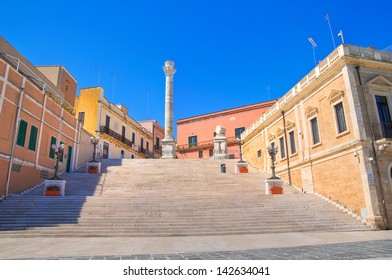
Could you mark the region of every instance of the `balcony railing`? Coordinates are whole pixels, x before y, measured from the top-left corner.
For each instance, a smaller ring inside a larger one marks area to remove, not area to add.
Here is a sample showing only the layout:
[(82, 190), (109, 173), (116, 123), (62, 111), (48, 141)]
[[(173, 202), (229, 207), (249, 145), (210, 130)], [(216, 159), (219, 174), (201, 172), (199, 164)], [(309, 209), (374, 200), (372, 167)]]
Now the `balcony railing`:
[[(178, 145), (177, 148), (180, 153), (185, 152), (194, 151), (194, 150), (213, 149), (214, 147), (214, 141), (212, 140), (208, 140), (210, 141), (205, 141), (201, 142), (188, 144)], [(230, 146), (237, 145), (236, 141), (236, 137), (228, 137), (227, 140), (227, 145)]]
[(376, 140), (387, 138), (392, 138), (392, 123), (381, 123), (373, 125), (373, 129)]

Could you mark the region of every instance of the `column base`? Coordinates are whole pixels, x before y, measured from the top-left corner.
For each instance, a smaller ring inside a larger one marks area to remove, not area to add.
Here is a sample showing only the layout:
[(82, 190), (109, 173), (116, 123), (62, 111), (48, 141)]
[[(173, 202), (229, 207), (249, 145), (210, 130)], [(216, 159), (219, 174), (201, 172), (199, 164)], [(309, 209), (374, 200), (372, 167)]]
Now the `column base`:
[(174, 139), (173, 140), (169, 139), (167, 140), (163, 139), (162, 142), (162, 155), (161, 159), (175, 159), (176, 157), (176, 143)]

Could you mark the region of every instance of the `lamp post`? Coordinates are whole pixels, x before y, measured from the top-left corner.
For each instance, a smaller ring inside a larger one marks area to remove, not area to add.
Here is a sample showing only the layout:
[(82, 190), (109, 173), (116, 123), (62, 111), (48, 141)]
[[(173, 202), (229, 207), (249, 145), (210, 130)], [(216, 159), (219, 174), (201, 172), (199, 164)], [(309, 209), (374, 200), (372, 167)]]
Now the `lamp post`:
[(58, 173), (59, 165), (58, 167), (59, 161), (59, 156), (60, 158), (63, 154), (64, 152), (64, 148), (65, 146), (62, 142), (57, 148), (56, 144), (52, 144), (51, 148), (56, 156), (55, 172), (54, 175), (51, 179), (52, 180), (62, 180), (62, 179), (58, 177)]
[(242, 157), (242, 142), (240, 138), (236, 138), (236, 141), (239, 146), (240, 152), (240, 159), (239, 163), (243, 163), (245, 162)]
[(280, 179), (280, 178), (276, 176), (275, 171), (275, 167), (274, 160), (276, 153), (277, 155), (278, 149), (278, 148), (273, 145), (271, 146), (268, 145), (267, 148), (267, 150), (271, 158), (272, 164), (271, 168), (272, 172), (272, 176), (269, 178), (267, 179)]
[(95, 158), (96, 156), (96, 147), (99, 142), (100, 139), (98, 135), (97, 135), (90, 137), (90, 140), (93, 145), (94, 145), (93, 158), (90, 162), (97, 162)]

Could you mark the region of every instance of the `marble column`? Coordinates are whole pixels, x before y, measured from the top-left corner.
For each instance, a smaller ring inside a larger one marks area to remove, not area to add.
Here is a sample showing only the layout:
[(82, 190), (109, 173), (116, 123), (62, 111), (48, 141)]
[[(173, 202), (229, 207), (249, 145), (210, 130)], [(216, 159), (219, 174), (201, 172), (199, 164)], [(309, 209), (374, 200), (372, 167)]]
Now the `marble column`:
[(160, 158), (167, 159), (172, 159), (176, 157), (176, 143), (173, 137), (173, 77), (176, 71), (174, 67), (174, 62), (167, 59), (163, 68), (166, 78), (165, 101), (165, 136), (162, 142), (162, 157)]

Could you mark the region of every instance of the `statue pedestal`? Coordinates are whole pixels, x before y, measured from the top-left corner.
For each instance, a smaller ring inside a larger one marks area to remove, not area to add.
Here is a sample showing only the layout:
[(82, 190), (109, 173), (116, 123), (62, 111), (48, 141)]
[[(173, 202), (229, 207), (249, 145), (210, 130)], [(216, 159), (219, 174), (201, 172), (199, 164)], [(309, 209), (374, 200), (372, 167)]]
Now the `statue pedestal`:
[(248, 163), (244, 162), (237, 162), (235, 165), (235, 173), (248, 173)]
[(44, 181), (44, 195), (47, 196), (65, 196), (65, 187), (66, 181), (64, 180), (58, 179), (60, 180), (53, 180), (49, 179)]
[(266, 188), (266, 195), (279, 194), (283, 194), (283, 180), (279, 178), (280, 179), (269, 179), (265, 180)]
[(214, 159), (226, 159), (228, 158), (227, 149), (227, 138), (224, 136), (222, 136), (218, 137), (218, 136), (214, 138)]
[(88, 162), (86, 166), (86, 172), (89, 173), (101, 173), (101, 163), (99, 162)]
[(161, 159), (175, 159), (176, 157), (176, 143), (174, 139), (163, 139), (162, 142), (162, 155)]

